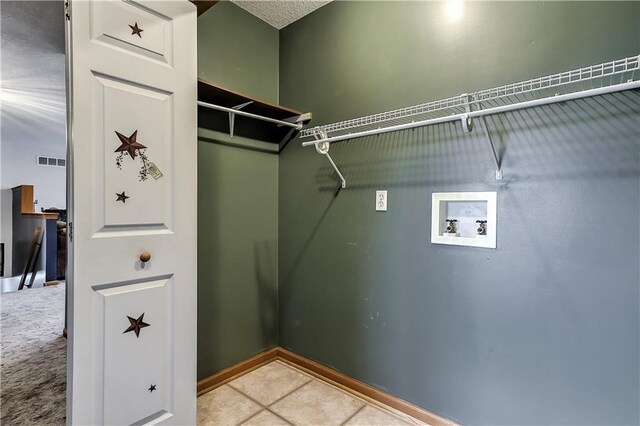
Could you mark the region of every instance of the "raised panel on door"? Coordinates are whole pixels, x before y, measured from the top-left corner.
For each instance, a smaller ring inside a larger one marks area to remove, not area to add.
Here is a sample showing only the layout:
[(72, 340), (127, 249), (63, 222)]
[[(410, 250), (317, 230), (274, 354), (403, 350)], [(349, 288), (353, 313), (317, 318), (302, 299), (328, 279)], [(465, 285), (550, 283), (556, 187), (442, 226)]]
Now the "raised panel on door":
[(173, 185), (173, 140), (172, 136), (173, 98), (170, 92), (157, 88), (147, 87), (139, 83), (124, 81), (107, 75), (94, 75), (95, 104), (103, 111), (97, 118), (96, 133), (92, 143), (96, 143), (95, 156), (96, 170), (101, 171), (96, 175), (95, 190), (97, 211), (96, 231), (124, 230), (143, 227), (170, 229), (172, 221)]
[(95, 361), (99, 371), (102, 371), (103, 393), (101, 410), (103, 414), (102, 419), (104, 424), (131, 424), (145, 420), (164, 418), (169, 419), (173, 413), (173, 396), (170, 391), (173, 379), (173, 370), (171, 364), (171, 349), (173, 345), (173, 293), (172, 277), (161, 277), (133, 283), (119, 283), (94, 286), (96, 309), (100, 319), (96, 332), (98, 342)]
[(157, 61), (171, 65), (173, 45), (172, 38), (173, 32), (172, 19), (148, 7), (136, 2), (106, 1), (91, 2), (91, 35), (93, 39), (116, 48), (128, 50), (132, 53), (148, 57)]

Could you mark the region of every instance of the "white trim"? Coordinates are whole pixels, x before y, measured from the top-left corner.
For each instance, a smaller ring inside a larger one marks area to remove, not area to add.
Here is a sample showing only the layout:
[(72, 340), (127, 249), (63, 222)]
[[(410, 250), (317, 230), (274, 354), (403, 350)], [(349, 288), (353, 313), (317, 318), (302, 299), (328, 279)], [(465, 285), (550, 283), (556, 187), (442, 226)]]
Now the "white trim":
[[(459, 192), (455, 193), (432, 193), (432, 209), (431, 242), (434, 244), (441, 244), (476, 247), (487, 248), (496, 248), (497, 244), (497, 192)], [(442, 216), (443, 208), (442, 204), (450, 201), (487, 201), (487, 233), (486, 237), (452, 237), (444, 236), (441, 228), (442, 224)]]

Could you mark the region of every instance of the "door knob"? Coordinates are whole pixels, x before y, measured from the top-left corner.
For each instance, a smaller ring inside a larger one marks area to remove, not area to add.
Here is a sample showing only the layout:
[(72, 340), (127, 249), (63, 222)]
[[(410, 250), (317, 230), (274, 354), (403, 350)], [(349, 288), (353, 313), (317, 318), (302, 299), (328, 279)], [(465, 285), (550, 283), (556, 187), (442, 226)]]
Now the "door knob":
[(148, 251), (144, 251), (140, 254), (139, 259), (140, 261), (144, 263), (149, 261), (151, 259), (151, 255)]

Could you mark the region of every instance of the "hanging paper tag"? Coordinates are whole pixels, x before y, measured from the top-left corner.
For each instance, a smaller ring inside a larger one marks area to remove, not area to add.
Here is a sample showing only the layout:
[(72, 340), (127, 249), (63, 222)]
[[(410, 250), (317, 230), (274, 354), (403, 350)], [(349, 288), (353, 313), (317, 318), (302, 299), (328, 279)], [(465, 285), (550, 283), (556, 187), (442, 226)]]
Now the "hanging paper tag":
[(163, 176), (162, 172), (159, 169), (154, 163), (149, 163), (147, 169), (149, 173), (156, 180)]

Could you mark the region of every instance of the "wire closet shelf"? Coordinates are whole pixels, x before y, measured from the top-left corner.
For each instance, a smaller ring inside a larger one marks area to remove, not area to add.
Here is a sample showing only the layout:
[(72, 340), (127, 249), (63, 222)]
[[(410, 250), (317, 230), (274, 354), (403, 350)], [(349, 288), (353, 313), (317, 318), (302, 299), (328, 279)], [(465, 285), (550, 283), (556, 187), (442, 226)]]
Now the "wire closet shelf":
[[(472, 119), (527, 108), (640, 88), (640, 55), (621, 59), (510, 84), (393, 110), (357, 118), (314, 127), (301, 130), (299, 138), (313, 138), (302, 143), (303, 146), (315, 146), (318, 152), (326, 155), (342, 181), (342, 186), (346, 188), (346, 182), (328, 153), (330, 143), (354, 139), (368, 136), (447, 122), (460, 121), (465, 132), (470, 132), (473, 127)], [(493, 144), (489, 141), (496, 165), (496, 178), (501, 180), (502, 174)]]

